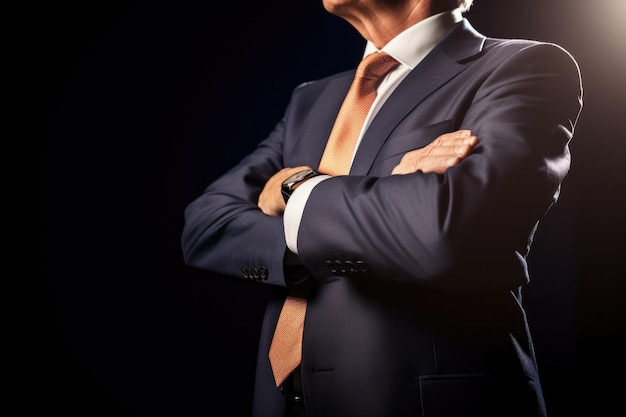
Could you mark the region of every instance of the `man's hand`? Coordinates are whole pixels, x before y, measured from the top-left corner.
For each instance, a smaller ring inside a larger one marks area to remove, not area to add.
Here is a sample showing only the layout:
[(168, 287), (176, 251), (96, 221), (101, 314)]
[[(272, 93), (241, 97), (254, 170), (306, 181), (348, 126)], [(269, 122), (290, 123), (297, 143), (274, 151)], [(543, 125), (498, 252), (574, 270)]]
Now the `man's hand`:
[(265, 185), (259, 196), (257, 205), (264, 213), (270, 216), (282, 216), (286, 205), (283, 198), (281, 191), (282, 182), (292, 175), (298, 172), (310, 169), (308, 166), (297, 166), (299, 167), (284, 168), (279, 171), (268, 180)]
[(420, 171), (426, 173), (430, 172), (443, 173), (450, 167), (456, 165), (461, 162), (464, 158), (470, 154), (473, 148), (478, 142), (478, 138), (472, 135), (471, 130), (457, 130), (459, 131), (444, 134), (440, 136), (424, 148), (414, 150), (405, 154), (400, 162), (392, 171), (392, 175), (401, 174), (408, 174)]

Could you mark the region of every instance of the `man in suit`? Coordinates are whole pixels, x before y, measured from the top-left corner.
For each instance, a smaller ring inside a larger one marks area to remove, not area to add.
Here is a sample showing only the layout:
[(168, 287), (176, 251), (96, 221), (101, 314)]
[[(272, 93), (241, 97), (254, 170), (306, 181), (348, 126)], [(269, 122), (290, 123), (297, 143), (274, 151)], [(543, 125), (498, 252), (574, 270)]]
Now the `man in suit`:
[[(557, 198), (570, 164), (569, 144), (582, 106), (582, 88), (577, 63), (558, 45), (533, 41), (495, 39), (479, 34), (461, 14), (471, 6), (468, 0), (324, 0), (325, 9), (351, 23), (367, 41), (363, 56), (383, 51), (398, 62), (379, 82), (375, 100), (362, 127), (346, 173), (330, 176), (320, 166), (326, 145), (354, 75), (353, 70), (298, 86), (282, 119), (254, 151), (213, 183), (186, 209), (182, 245), (186, 263), (191, 266), (275, 286), (264, 317), (259, 345), (253, 416), (307, 415), (313, 417), (545, 416), (546, 412), (531, 336), (520, 292), (530, 280), (526, 260), (537, 224)], [(299, 364), (285, 381), (276, 378), (268, 355), (287, 293), (307, 301)]]

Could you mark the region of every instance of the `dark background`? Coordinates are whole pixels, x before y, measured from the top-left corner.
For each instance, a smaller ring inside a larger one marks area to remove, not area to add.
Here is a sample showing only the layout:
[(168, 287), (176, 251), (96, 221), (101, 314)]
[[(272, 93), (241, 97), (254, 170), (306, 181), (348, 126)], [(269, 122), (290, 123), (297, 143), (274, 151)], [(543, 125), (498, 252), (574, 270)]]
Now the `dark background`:
[[(7, 18), (20, 22), (12, 36), (21, 42), (19, 62), (27, 81), (18, 85), (31, 107), (27, 130), (34, 185), (26, 194), (36, 197), (37, 212), (24, 223), (37, 243), (36, 251), (18, 270), (28, 285), (16, 314), (25, 321), (14, 338), (19, 354), (9, 358), (17, 370), (10, 394), (25, 415), (40, 408), (65, 416), (248, 416), (258, 333), (267, 288), (188, 268), (183, 263), (179, 244), (185, 206), (213, 180), (255, 146), (281, 116), (292, 89), (301, 82), (356, 66), (364, 44), (350, 25), (324, 12), (318, 0), (216, 3), (193, 1), (102, 1), (35, 4)], [(478, 0), (468, 15), (477, 29), (491, 36), (534, 38), (559, 43), (572, 53), (581, 66), (585, 91), (584, 109), (572, 144), (573, 164), (559, 202), (541, 224), (530, 259), (532, 279), (525, 300), (533, 329), (548, 407), (552, 417), (587, 414), (602, 417), (621, 404), (626, 307), (624, 224), (626, 179), (624, 170), (626, 114), (626, 67), (626, 3), (621, 0)]]

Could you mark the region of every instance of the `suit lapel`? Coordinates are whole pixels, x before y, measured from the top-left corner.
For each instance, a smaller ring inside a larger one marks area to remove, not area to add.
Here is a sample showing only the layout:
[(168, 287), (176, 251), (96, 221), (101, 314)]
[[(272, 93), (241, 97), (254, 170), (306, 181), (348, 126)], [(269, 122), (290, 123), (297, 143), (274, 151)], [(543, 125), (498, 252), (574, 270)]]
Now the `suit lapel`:
[(429, 95), (465, 69), (465, 65), (459, 62), (481, 52), (485, 37), (479, 34), (464, 20), (447, 35), (402, 82), (389, 98), (372, 122), (362, 140), (354, 160), (350, 173), (354, 175), (363, 175), (367, 174), (379, 151), (394, 129), (408, 113), (412, 111)]
[[(329, 136), (340, 108), (354, 76), (355, 71), (349, 71), (338, 75), (329, 81), (319, 95), (322, 99), (318, 100), (309, 110), (306, 120), (306, 125), (302, 130), (302, 136), (298, 141), (305, 144), (306, 154), (302, 155), (305, 159), (305, 163), (313, 168), (318, 166)], [(323, 141), (319, 138), (326, 138)]]

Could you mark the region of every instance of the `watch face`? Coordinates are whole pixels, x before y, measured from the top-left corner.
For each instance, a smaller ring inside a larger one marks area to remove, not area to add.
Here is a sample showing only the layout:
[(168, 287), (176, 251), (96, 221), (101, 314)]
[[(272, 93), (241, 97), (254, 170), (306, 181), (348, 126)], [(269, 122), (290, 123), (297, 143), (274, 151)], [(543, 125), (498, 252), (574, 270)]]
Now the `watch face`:
[(311, 170), (305, 170), (307, 171), (302, 171), (295, 174), (286, 179), (283, 183), (283, 185), (288, 187), (290, 188), (297, 183), (302, 180), (306, 178), (315, 171)]
[(306, 171), (297, 173), (295, 178), (294, 181), (295, 182), (299, 181), (305, 178), (310, 175), (313, 171), (312, 170), (308, 170)]
[(281, 187), (281, 191), (286, 203), (293, 191), (294, 186), (295, 186), (302, 181), (306, 179), (317, 175), (318, 173), (312, 169), (308, 169), (310, 170), (301, 171), (291, 176), (284, 180)]

